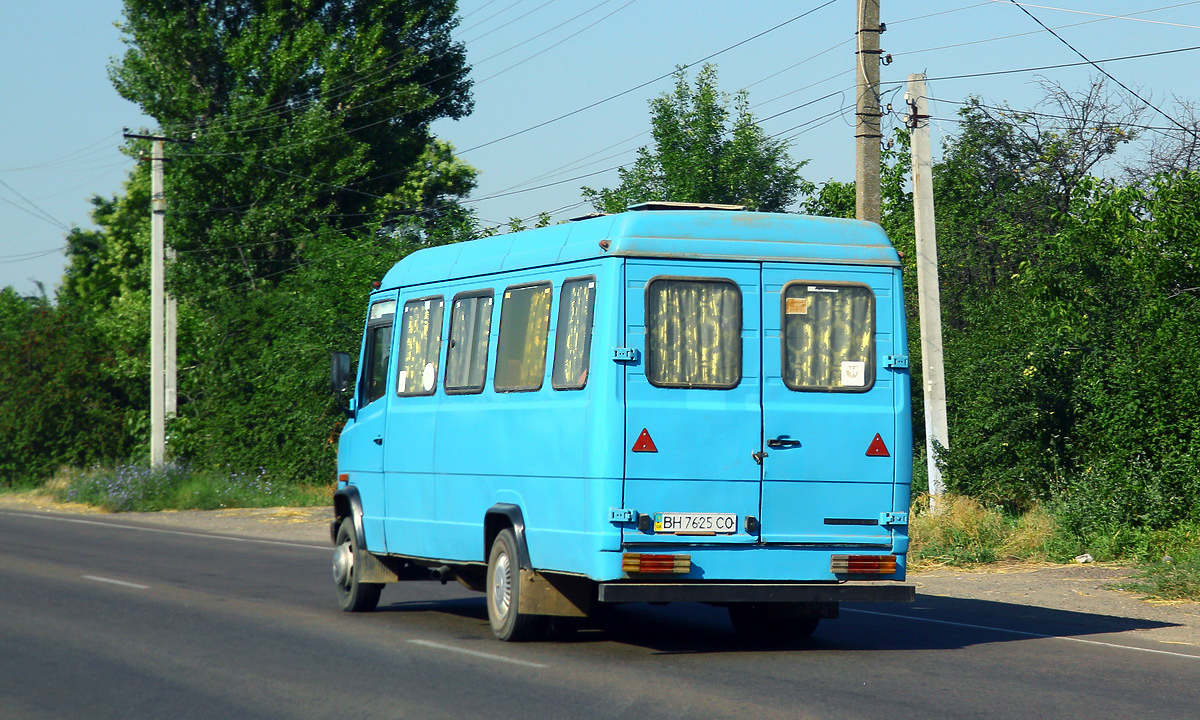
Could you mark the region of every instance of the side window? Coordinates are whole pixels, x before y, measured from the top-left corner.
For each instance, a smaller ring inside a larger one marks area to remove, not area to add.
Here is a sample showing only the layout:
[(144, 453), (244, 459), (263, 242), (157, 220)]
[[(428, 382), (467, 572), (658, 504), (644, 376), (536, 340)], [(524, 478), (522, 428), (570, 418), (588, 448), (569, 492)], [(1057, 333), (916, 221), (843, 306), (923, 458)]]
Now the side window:
[(794, 282), (785, 287), (782, 295), (783, 335), (783, 380), (788, 388), (801, 391), (864, 392), (872, 387), (875, 375), (873, 346), (874, 326), (874, 297), (869, 287), (843, 284), (816, 285), (803, 282)]
[(549, 283), (511, 287), (505, 290), (502, 306), (497, 349), (497, 362), (493, 385), (497, 392), (531, 391), (541, 389), (544, 375), (552, 291)]
[(740, 290), (734, 281), (712, 278), (657, 278), (647, 285), (645, 304), (646, 334), (646, 371), (648, 380), (658, 387), (725, 389), (736, 387), (741, 377), (741, 329), (742, 319)]
[(363, 407), (382, 397), (385, 393), (396, 303), (393, 299), (375, 303), (370, 307), (366, 332), (365, 362), (366, 366), (363, 373), (362, 402)]
[(444, 303), (441, 297), (412, 300), (405, 303), (401, 320), (397, 382), (397, 394), (401, 396), (432, 395), (436, 389)]
[(552, 380), (552, 387), (556, 390), (582, 389), (586, 384), (588, 376), (595, 296), (595, 277), (566, 280), (561, 287), (559, 311), (556, 328), (556, 344)]
[(481, 393), (485, 382), (493, 301), (492, 290), (463, 293), (455, 297), (452, 305), (445, 377), (445, 392), (449, 394)]

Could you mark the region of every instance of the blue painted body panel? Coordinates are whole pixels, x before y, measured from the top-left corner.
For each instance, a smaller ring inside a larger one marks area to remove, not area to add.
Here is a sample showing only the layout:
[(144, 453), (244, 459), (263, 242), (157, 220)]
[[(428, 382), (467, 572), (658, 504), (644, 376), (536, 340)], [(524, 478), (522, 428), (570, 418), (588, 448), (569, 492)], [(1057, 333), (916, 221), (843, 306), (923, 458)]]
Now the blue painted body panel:
[[(908, 539), (905, 526), (828, 524), (826, 520), (876, 518), (883, 512), (908, 510), (912, 462), (908, 369), (884, 369), (884, 357), (907, 354), (898, 254), (876, 224), (791, 215), (710, 211), (644, 211), (627, 213), (418, 251), (395, 265), (371, 300), (442, 297), (446, 303), (436, 393), (422, 397), (397, 396), (395, 370), (389, 372), (388, 392), (348, 422), (339, 443), (339, 472), (348, 474), (362, 495), (367, 549), (374, 552), (459, 562), (484, 562), (484, 514), (498, 502), (521, 507), (531, 561), (540, 570), (570, 572), (601, 580), (622, 579), (621, 551), (688, 552), (695, 566), (686, 579), (821, 581), (835, 579), (829, 572), (829, 555), (848, 552), (900, 553), (900, 580)], [(713, 277), (736, 281), (742, 296), (742, 378), (729, 390), (659, 388), (646, 382), (644, 296), (647, 282), (657, 276)], [(780, 291), (788, 281), (865, 284), (875, 296), (875, 384), (864, 393), (795, 392), (783, 386), (780, 376)], [(504, 288), (547, 280), (554, 289), (543, 387), (532, 392), (497, 392), (491, 387)], [(481, 394), (454, 395), (443, 392), (451, 301), (457, 293), (486, 289), (495, 291), (486, 383)], [(562, 282), (584, 276), (596, 278), (596, 294), (588, 381), (582, 390), (553, 390), (551, 377)], [(653, 512), (718, 512), (738, 515), (738, 533), (702, 538), (647, 533), (608, 517), (614, 507)], [(652, 433), (658, 453), (630, 453), (643, 427)], [(768, 451), (764, 441), (777, 436), (797, 437), (800, 447)], [(890, 457), (867, 457), (864, 452), (877, 432), (890, 451)], [(613, 361), (618, 347), (640, 351), (633, 361)], [(743, 526), (747, 515), (761, 520), (761, 528)], [(397, 357), (400, 331), (394, 332), (392, 358)], [(751, 455), (766, 449), (762, 466)]]

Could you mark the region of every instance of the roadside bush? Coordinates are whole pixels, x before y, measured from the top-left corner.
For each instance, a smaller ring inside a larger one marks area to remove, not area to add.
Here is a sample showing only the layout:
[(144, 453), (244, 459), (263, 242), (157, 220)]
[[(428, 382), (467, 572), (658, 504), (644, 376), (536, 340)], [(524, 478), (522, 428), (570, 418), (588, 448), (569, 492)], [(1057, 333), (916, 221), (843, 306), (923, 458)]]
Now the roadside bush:
[(59, 501), (89, 504), (112, 512), (198, 509), (203, 510), (239, 507), (266, 507), (292, 505), (321, 505), (329, 502), (329, 488), (274, 483), (263, 470), (256, 474), (237, 472), (222, 475), (210, 472), (193, 472), (185, 465), (167, 464), (156, 468), (136, 465), (123, 465), (112, 468), (97, 468), (71, 476), (47, 488)]

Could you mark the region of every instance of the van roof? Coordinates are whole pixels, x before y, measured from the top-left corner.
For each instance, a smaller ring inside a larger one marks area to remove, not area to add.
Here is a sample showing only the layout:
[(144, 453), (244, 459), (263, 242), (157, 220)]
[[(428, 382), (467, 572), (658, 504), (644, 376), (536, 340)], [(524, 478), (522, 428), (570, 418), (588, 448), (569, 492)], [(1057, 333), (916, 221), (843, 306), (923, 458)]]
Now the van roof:
[(383, 278), (381, 290), (513, 270), (519, 270), (612, 256), (747, 261), (775, 261), (900, 266), (899, 256), (878, 224), (861, 221), (791, 214), (702, 210), (647, 210), (633, 211), (420, 250), (400, 260)]

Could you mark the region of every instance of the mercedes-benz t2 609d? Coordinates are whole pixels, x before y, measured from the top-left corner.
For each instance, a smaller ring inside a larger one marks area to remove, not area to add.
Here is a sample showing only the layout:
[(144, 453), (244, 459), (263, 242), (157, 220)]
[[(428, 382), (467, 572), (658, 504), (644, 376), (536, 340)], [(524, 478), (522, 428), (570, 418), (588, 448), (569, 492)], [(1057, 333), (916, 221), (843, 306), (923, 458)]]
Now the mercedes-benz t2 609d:
[(807, 635), (845, 601), (911, 601), (915, 592), (904, 581), (911, 471), (910, 385), (899, 256), (877, 225), (854, 221), (658, 203), (625, 212), (415, 252), (394, 265), (369, 299), (356, 383), (350, 375), (348, 354), (334, 353), (334, 388), (351, 394), (340, 442), (335, 506), (333, 575), (343, 609), (372, 610), (386, 583), (411, 579), (456, 579), (485, 595), (492, 630), (502, 640), (528, 639), (613, 603), (687, 601), (727, 607), (736, 631), (773, 637)]

